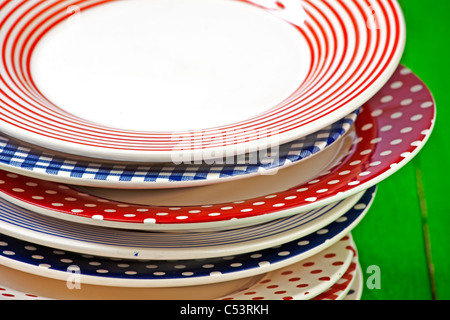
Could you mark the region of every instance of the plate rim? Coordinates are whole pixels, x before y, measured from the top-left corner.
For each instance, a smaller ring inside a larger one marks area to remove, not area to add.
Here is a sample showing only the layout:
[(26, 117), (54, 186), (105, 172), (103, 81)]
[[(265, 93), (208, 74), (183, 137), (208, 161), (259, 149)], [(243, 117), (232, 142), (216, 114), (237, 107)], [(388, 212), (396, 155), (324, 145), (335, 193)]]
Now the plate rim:
[[(392, 6), (398, 20), (399, 36), (398, 38), (397, 49), (385, 67), (385, 69), (380, 76), (375, 79), (369, 89), (360, 94), (349, 103), (337, 111), (321, 117), (320, 124), (310, 123), (285, 133), (278, 134), (279, 139), (279, 143), (285, 143), (294, 139), (300, 136), (304, 136), (313, 132), (330, 124), (354, 110), (373, 96), (389, 79), (396, 69), (401, 59), (406, 43), (406, 25), (403, 13), (397, 0), (392, 0)], [(107, 158), (113, 160), (148, 161), (150, 160), (158, 162), (172, 160), (173, 150), (169, 151), (139, 151), (112, 149), (101, 147), (89, 146), (66, 142), (52, 138), (48, 139), (38, 134), (33, 134), (27, 131), (19, 130), (15, 127), (9, 124), (4, 126), (3, 131), (8, 134), (36, 144), (50, 147), (56, 150), (63, 150), (68, 153), (77, 154), (81, 153), (104, 159)], [(266, 137), (256, 141), (256, 147), (254, 142), (245, 142), (241, 144), (247, 150), (258, 149), (257, 144), (271, 142)], [(231, 145), (207, 149), (212, 152), (217, 151), (235, 153), (235, 145)], [(193, 156), (204, 156), (204, 151), (195, 149), (188, 152)]]

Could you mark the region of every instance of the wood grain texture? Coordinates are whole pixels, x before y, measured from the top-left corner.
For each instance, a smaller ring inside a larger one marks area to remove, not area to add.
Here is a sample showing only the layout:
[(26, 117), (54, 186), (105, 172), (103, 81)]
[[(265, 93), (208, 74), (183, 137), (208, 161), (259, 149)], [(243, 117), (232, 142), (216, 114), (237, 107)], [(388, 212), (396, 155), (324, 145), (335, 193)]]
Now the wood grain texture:
[(365, 285), (362, 299), (436, 299), (445, 300), (450, 298), (450, 233), (448, 229), (450, 222), (450, 213), (449, 196), (446, 186), (449, 177), (450, 147), (448, 130), (450, 117), (450, 82), (447, 75), (450, 71), (449, 53), (450, 49), (450, 2), (445, 0), (399, 0), (405, 15), (408, 36), (406, 47), (402, 62), (424, 81), (433, 93), (437, 107), (437, 119), (433, 133), (427, 144), (417, 156), (405, 167), (388, 179), (379, 184), (378, 195), (370, 212), (353, 232), (360, 254), (360, 260), (364, 272), (369, 265), (379, 265), (381, 272), (381, 290), (369, 289)]

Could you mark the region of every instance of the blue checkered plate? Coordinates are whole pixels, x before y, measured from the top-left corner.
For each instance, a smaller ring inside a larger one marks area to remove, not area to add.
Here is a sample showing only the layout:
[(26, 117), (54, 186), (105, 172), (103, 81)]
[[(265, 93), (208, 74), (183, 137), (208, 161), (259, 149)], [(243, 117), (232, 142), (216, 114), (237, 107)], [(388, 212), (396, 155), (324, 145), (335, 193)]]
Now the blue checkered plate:
[(45, 150), (5, 136), (0, 134), (0, 169), (45, 180), (70, 184), (97, 187), (138, 188), (163, 188), (196, 186), (249, 177), (264, 174), (270, 174), (281, 168), (294, 164), (320, 152), (338, 140), (350, 129), (357, 117), (359, 109), (333, 124), (312, 134), (275, 148), (269, 148), (263, 157), (260, 152), (249, 153), (241, 157), (217, 160), (211, 163), (195, 163), (184, 161), (180, 163), (164, 163), (144, 164), (112, 162), (106, 162)]

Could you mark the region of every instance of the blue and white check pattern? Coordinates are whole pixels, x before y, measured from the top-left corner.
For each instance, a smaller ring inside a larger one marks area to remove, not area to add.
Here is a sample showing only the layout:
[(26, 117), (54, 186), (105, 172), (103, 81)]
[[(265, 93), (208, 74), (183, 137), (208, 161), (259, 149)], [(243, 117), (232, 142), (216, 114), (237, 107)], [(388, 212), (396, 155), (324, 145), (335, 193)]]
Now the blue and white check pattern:
[(269, 156), (274, 161), (249, 161), (248, 154), (244, 160), (231, 164), (226, 161), (222, 164), (217, 163), (211, 164), (172, 164), (168, 163), (160, 164), (128, 164), (124, 165), (96, 162), (91, 162), (84, 160), (73, 160), (69, 156), (54, 155), (36, 148), (26, 146), (17, 141), (4, 136), (0, 135), (0, 168), (9, 171), (13, 171), (25, 175), (40, 176), (50, 179), (56, 177), (68, 183), (89, 185), (89, 181), (95, 181), (99, 186), (103, 182), (116, 185), (128, 185), (148, 183), (171, 183), (197, 181), (216, 180), (255, 173), (259, 171), (280, 168), (288, 164), (302, 160), (324, 149), (342, 136), (350, 129), (357, 117), (359, 109), (334, 124), (305, 137), (282, 145), (278, 149), (279, 154)]

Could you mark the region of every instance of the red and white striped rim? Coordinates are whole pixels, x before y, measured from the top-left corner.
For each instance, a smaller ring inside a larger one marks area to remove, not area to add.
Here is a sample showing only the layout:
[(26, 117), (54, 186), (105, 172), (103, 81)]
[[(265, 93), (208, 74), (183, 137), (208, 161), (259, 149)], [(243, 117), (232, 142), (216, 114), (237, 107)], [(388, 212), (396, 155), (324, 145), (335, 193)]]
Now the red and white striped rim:
[[(9, 135), (50, 149), (100, 158), (129, 161), (172, 161), (174, 152), (181, 152), (197, 157), (224, 151), (228, 155), (257, 149), (275, 137), (280, 144), (311, 133), (336, 121), (359, 107), (379, 90), (394, 72), (403, 53), (405, 38), (405, 26), (400, 7), (395, 0), (301, 0), (306, 15), (304, 23), (296, 27), (299, 35), (308, 43), (311, 59), (308, 76), (295, 92), (278, 105), (247, 120), (218, 127), (179, 132), (147, 132), (117, 129), (96, 124), (69, 114), (50, 102), (36, 87), (30, 72), (30, 63), (33, 52), (40, 40), (53, 28), (71, 16), (67, 9), (75, 4), (83, 11), (115, 0), (101, 0), (15, 1), (1, 0), (0, 5), (0, 40), (1, 46), (0, 89), (0, 130)], [(289, 10), (289, 1), (285, 0), (286, 6), (278, 0), (280, 11)], [(254, 5), (257, 1), (239, 0)]]
[(112, 225), (127, 228), (140, 228), (158, 230), (165, 229), (189, 229), (209, 227), (213, 228), (217, 224), (240, 225), (254, 218), (263, 218), (272, 219), (324, 206), (361, 192), (382, 181), (397, 171), (410, 161), (422, 148), (428, 140), (434, 127), (436, 111), (433, 97), (423, 82), (414, 75), (408, 68), (400, 67), (385, 87), (364, 105), (355, 125), (353, 136), (343, 137), (351, 140), (351, 147), (343, 158), (331, 168), (314, 179), (285, 191), (242, 201), (200, 206), (165, 207), (159, 206), (143, 206), (111, 201), (81, 192), (76, 188), (63, 184), (21, 176), (11, 173), (0, 171), (0, 196), (18, 205), (40, 213), (90, 224)]

